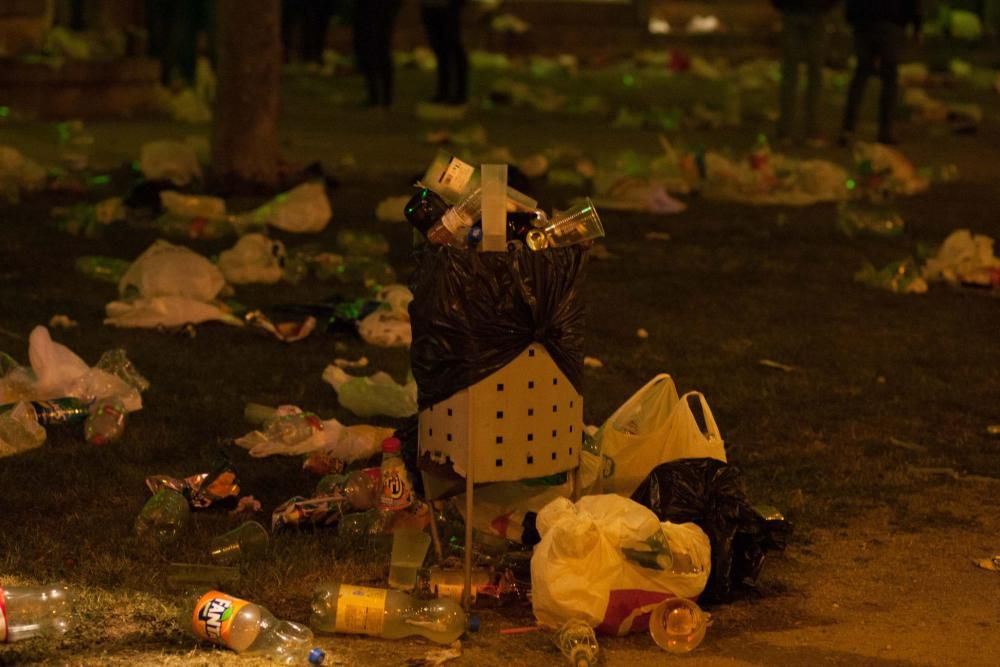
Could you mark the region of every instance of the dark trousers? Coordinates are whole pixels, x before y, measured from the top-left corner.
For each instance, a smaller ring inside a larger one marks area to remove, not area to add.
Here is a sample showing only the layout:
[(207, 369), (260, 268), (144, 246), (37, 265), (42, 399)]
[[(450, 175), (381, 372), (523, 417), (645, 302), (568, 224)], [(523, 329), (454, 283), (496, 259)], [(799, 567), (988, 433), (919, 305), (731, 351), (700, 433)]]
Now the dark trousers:
[(195, 80), (199, 33), (204, 31), (207, 38), (210, 58), (214, 64), (215, 46), (215, 11), (214, 0), (146, 0), (146, 14), (149, 33), (149, 54), (161, 60), (161, 83), (168, 86), (176, 74), (186, 85), (193, 85)]
[(849, 89), (842, 129), (851, 133), (855, 127), (867, 80), (871, 76), (877, 74), (881, 80), (881, 90), (878, 119), (879, 125), (879, 139), (889, 141), (892, 137), (892, 123), (896, 109), (898, 94), (898, 72), (899, 56), (904, 36), (903, 27), (890, 23), (874, 23), (874, 24), (854, 26), (855, 53), (857, 61), (856, 68)]
[(463, 104), (467, 98), (468, 72), (468, 60), (462, 41), (462, 32), (461, 19), (462, 5), (457, 3), (444, 7), (422, 7), (421, 13), (428, 41), (437, 61), (437, 87), (434, 101), (456, 104)]
[(375, 106), (391, 106), (393, 95), (393, 78), (392, 39), (395, 21), (400, 7), (400, 0), (363, 0), (356, 5), (354, 19), (354, 44), (358, 66), (366, 81), (369, 104)]
[(805, 62), (807, 70), (807, 84), (805, 110), (805, 131), (808, 138), (817, 138), (820, 133), (819, 122), (823, 81), (823, 65), (825, 53), (825, 16), (817, 13), (785, 13), (783, 19), (780, 100), (780, 115), (777, 134), (781, 138), (790, 137), (794, 130), (799, 84), (800, 63)]

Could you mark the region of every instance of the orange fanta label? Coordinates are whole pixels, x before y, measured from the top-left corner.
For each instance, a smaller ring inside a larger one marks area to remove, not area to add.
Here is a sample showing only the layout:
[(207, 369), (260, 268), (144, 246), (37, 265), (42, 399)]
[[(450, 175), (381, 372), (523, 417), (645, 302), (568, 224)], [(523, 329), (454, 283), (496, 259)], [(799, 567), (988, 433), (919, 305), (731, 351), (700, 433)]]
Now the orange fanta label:
[(195, 607), (192, 618), (192, 628), (195, 635), (204, 640), (226, 647), (230, 647), (230, 633), (233, 622), (236, 618), (241, 608), (251, 603), (218, 591), (210, 591), (201, 597)]

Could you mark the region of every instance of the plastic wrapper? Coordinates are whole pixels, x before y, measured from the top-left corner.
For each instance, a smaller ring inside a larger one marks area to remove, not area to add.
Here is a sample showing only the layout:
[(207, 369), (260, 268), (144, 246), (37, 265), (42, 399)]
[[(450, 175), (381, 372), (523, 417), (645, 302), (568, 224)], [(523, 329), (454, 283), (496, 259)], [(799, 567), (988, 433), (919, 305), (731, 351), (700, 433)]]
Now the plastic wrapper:
[(320, 449), (311, 452), (303, 466), (306, 470), (318, 474), (325, 474), (343, 468), (345, 463), (368, 459), (380, 453), (382, 441), (393, 435), (395, 429), (361, 424), (352, 426), (343, 427), (336, 441)]
[(966, 284), (984, 286), (1000, 286), (1000, 259), (994, 255), (994, 241), (991, 237), (980, 234), (973, 234), (969, 229), (960, 229), (949, 234), (935, 255), (927, 260), (922, 271), (923, 278), (929, 281), (944, 281), (951, 284)]
[(309, 499), (298, 496), (291, 498), (276, 508), (272, 514), (272, 531), (277, 531), (289, 526), (305, 526), (321, 527), (336, 525), (342, 516), (346, 500), (343, 496), (335, 495), (326, 497)]
[(751, 505), (739, 470), (715, 459), (703, 458), (673, 461), (657, 466), (632, 495), (633, 500), (651, 509), (661, 521), (696, 524), (708, 535), (711, 546), (711, 566), (710, 575), (701, 599), (711, 602), (727, 602), (756, 580), (762, 568), (766, 551), (783, 549), (792, 526), (778, 512), (770, 511), (766, 517)]
[(583, 374), (584, 305), (581, 290), (586, 264), (586, 250), (578, 246), (535, 252), (523, 247), (506, 253), (479, 253), (443, 246), (426, 246), (416, 252), (417, 267), (412, 279), (413, 300), (409, 308), (413, 337), (411, 364), (418, 388), (418, 404), (422, 410), (478, 382), (514, 360), (532, 341), (540, 342), (579, 393)]
[(202, 176), (201, 168), (195, 150), (188, 143), (172, 140), (163, 140), (146, 143), (142, 146), (140, 157), (140, 168), (146, 181), (157, 181), (168, 180), (177, 186), (184, 186), (195, 180), (200, 180)]
[(163, 489), (172, 490), (185, 496), (193, 509), (206, 509), (216, 504), (231, 505), (235, 507), (240, 490), (236, 473), (229, 462), (225, 462), (209, 473), (201, 473), (182, 479), (161, 475), (154, 475), (146, 478), (145, 483), (150, 492), (154, 494)]
[(119, 292), (123, 297), (135, 292), (142, 297), (175, 296), (201, 301), (209, 301), (217, 296), (226, 283), (223, 273), (206, 258), (183, 246), (175, 245), (163, 240), (157, 240), (133, 262), (119, 283)]
[(855, 281), (869, 286), (890, 291), (899, 294), (922, 294), (927, 292), (928, 288), (927, 281), (921, 275), (920, 269), (913, 258), (908, 257), (902, 260), (891, 263), (879, 270), (869, 262), (853, 275)]
[(269, 202), (251, 212), (238, 216), (245, 224), (258, 223), (265, 223), (287, 232), (298, 233), (314, 233), (324, 230), (333, 215), (331, 205), (322, 182), (311, 182), (302, 184), (287, 192), (280, 194)]
[(35, 412), (30, 404), (25, 402), (20, 402), (11, 410), (0, 412), (0, 458), (16, 454), (39, 447), (45, 442), (46, 436), (45, 428), (39, 424)]
[(360, 417), (383, 415), (400, 418), (414, 415), (417, 411), (417, 386), (411, 378), (404, 386), (396, 383), (391, 376), (381, 371), (367, 377), (358, 377), (350, 375), (336, 365), (329, 365), (323, 372), (323, 380), (330, 384), (336, 392), (341, 405)]
[(272, 284), (282, 280), (286, 251), (282, 241), (273, 240), (261, 234), (251, 233), (241, 237), (233, 248), (220, 252), (218, 265), (228, 283), (235, 284), (255, 283)]
[(244, 317), (247, 323), (269, 333), (282, 342), (296, 342), (309, 336), (315, 329), (317, 325), (316, 317), (307, 316), (297, 321), (274, 322), (259, 309), (246, 313)]

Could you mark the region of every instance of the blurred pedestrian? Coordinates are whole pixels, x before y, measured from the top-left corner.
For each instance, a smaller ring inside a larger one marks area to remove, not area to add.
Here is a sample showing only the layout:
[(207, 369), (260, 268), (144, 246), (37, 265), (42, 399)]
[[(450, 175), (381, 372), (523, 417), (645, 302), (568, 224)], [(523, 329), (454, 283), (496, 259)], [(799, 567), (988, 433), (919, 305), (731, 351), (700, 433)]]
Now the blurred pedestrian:
[(191, 86), (195, 84), (197, 63), (199, 52), (199, 39), (204, 35), (209, 61), (215, 62), (215, 0), (146, 0), (145, 10), (150, 37), (148, 45), (150, 55), (159, 59), (161, 63), (161, 83), (168, 87), (172, 85)]
[(309, 65), (322, 65), (329, 23), (334, 13), (334, 0), (282, 0), (282, 37), (285, 62), (293, 62), (297, 57)]
[(772, 4), (782, 15), (780, 113), (777, 135), (780, 142), (788, 142), (793, 134), (798, 95), (800, 63), (805, 63), (807, 70), (807, 84), (805, 104), (805, 134), (807, 141), (813, 144), (821, 144), (823, 140), (820, 127), (820, 121), (823, 81), (823, 69), (826, 53), (826, 23), (828, 11), (840, 0), (772, 0)]
[(463, 105), (467, 99), (468, 75), (468, 59), (462, 40), (462, 24), (461, 19), (464, 0), (420, 0), (421, 14), (429, 44), (437, 59), (437, 87), (432, 102), (454, 105)]
[(360, 0), (355, 4), (353, 27), (355, 52), (359, 68), (365, 79), (367, 91), (367, 106), (387, 108), (391, 105), (393, 97), (393, 76), (392, 41), (395, 21), (400, 8), (400, 0)]
[(846, 17), (853, 30), (856, 65), (854, 74), (850, 84), (839, 143), (846, 146), (852, 139), (867, 80), (871, 75), (878, 74), (881, 81), (878, 121), (878, 140), (881, 144), (896, 144), (891, 128), (896, 109), (898, 94), (898, 65), (906, 27), (912, 25), (916, 39), (921, 42), (922, 14), (919, 0), (846, 0)]

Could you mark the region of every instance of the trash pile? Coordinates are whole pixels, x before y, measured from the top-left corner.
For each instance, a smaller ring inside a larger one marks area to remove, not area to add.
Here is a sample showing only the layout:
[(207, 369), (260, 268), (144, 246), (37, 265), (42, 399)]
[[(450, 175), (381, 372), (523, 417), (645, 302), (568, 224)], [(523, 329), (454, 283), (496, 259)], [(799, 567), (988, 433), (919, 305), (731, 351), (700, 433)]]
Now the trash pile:
[(82, 436), (89, 444), (101, 446), (117, 440), (123, 433), (127, 414), (142, 409), (142, 394), (150, 384), (134, 367), (121, 349), (106, 351), (94, 366), (90, 366), (68, 348), (52, 340), (47, 328), (38, 325), (31, 333), (29, 339), (29, 367), (21, 365), (11, 356), (0, 352), (0, 458), (40, 447), (47, 438), (46, 427), (82, 426)]

